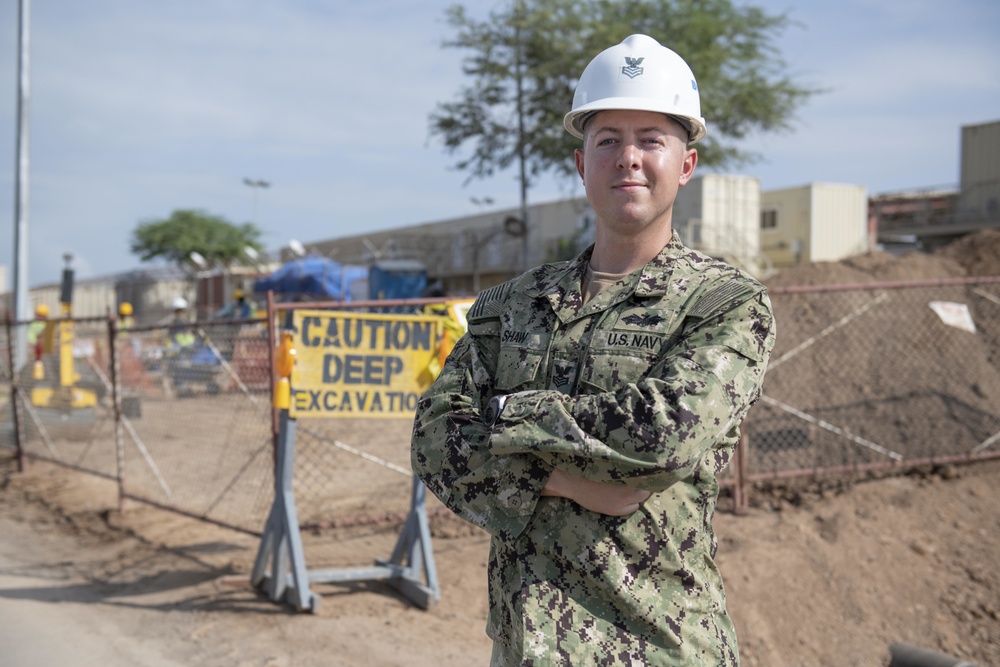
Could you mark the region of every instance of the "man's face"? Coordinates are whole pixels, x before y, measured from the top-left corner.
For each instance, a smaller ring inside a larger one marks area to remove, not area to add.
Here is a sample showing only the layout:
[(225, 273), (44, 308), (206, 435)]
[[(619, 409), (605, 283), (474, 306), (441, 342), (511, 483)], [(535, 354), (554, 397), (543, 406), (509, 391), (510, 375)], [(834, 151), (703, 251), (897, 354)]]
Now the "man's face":
[(672, 208), (679, 188), (688, 182), (692, 176), (697, 162), (697, 151), (687, 148), (687, 132), (680, 124), (663, 114), (644, 111), (608, 110), (597, 113), (587, 124), (583, 150), (577, 150), (575, 156), (577, 168), (585, 186), (587, 198), (597, 214), (599, 234), (602, 224), (606, 233), (628, 237), (634, 236), (651, 227), (664, 225), (670, 229)]

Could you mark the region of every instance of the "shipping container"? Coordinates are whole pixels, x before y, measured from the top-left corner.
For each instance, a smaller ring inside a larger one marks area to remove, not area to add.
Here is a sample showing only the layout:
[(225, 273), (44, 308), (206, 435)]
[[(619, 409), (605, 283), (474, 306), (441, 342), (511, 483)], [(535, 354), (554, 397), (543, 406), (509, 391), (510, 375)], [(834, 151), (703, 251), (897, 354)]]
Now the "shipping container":
[(760, 229), (762, 249), (776, 269), (786, 268), (803, 263), (818, 261), (835, 261), (867, 252), (869, 247), (867, 190), (861, 185), (827, 183), (813, 183), (801, 186), (762, 192), (760, 203)]
[(685, 244), (713, 256), (721, 258), (758, 277), (765, 272), (766, 262), (761, 254), (759, 229), (760, 187), (758, 178), (731, 174), (706, 174), (694, 178), (678, 192), (673, 214), (673, 226)]

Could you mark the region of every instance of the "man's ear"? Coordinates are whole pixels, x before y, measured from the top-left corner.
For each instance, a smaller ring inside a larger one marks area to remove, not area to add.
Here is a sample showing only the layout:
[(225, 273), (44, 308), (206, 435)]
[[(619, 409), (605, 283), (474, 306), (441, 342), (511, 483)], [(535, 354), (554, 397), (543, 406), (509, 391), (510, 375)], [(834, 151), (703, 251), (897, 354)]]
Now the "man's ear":
[(584, 177), (584, 155), (583, 150), (579, 149), (575, 149), (574, 154), (575, 162), (578, 173), (582, 180)]
[(679, 185), (682, 187), (690, 181), (694, 174), (698, 158), (697, 149), (689, 148), (686, 153), (680, 174)]

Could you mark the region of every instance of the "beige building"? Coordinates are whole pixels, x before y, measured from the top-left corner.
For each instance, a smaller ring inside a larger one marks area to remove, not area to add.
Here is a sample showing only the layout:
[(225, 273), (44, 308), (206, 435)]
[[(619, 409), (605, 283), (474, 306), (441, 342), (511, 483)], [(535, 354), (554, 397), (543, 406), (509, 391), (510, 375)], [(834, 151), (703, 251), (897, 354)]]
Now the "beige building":
[(442, 221), (319, 241), (305, 244), (306, 251), (324, 256), (342, 264), (368, 266), (377, 261), (389, 259), (408, 259), (420, 261), (427, 269), (429, 283), (439, 283), (448, 294), (471, 295), (518, 275), (526, 268), (548, 261), (570, 258), (592, 240), (594, 215), (584, 198), (572, 198), (528, 207), (528, 226), (521, 223), (519, 209), (506, 209)]
[[(758, 178), (710, 173), (698, 176), (678, 192), (673, 224), (686, 245), (727, 261), (762, 279), (776, 269), (810, 261), (834, 260), (868, 251), (866, 192), (860, 185), (816, 184), (761, 193)], [(448, 220), (307, 243), (303, 250), (330, 258), (341, 264), (367, 267), (384, 260), (416, 260), (426, 268), (429, 284), (440, 286), (447, 294), (469, 296), (520, 274), (526, 267), (573, 257), (594, 240), (595, 214), (583, 196), (529, 206), (527, 226), (521, 222), (519, 208), (502, 209)], [(280, 263), (263, 262), (260, 266), (186, 273), (169, 266), (77, 281), (74, 290), (73, 314), (77, 317), (103, 316), (123, 301), (132, 302), (139, 325), (154, 324), (169, 319), (172, 298), (184, 295), (199, 317), (210, 317), (232, 301), (237, 288), (249, 293), (255, 278), (276, 268)], [(44, 302), (52, 312), (59, 312), (60, 284), (47, 284), (30, 289), (32, 307)], [(286, 248), (283, 259), (292, 258)]]
[[(151, 325), (168, 320), (171, 315), (171, 301), (180, 295), (191, 303), (195, 303), (194, 281), (187, 275), (172, 266), (163, 268), (140, 270), (98, 277), (75, 280), (72, 293), (72, 316), (76, 318), (105, 317), (110, 313), (116, 314), (119, 303), (127, 301), (132, 304), (136, 321), (140, 325)], [(45, 304), (53, 315), (61, 313), (62, 283), (50, 283), (34, 287), (29, 290), (32, 313), (38, 305)]]
[(866, 189), (859, 185), (824, 183), (814, 183), (797, 187), (762, 192), (760, 203), (760, 238), (761, 248), (775, 269), (787, 268), (804, 263), (820, 261), (835, 261), (868, 252), (870, 248), (868, 228), (868, 202)]
[[(368, 266), (382, 259), (408, 259), (420, 261), (427, 268), (429, 284), (438, 283), (448, 294), (471, 295), (518, 275), (525, 269), (546, 262), (572, 258), (594, 240), (595, 215), (584, 196), (529, 206), (526, 234), (518, 209), (506, 209), (442, 221), (307, 243), (305, 249), (343, 264)], [(759, 232), (760, 188), (757, 178), (731, 175), (708, 174), (695, 178), (678, 193), (674, 223), (685, 243), (708, 254), (722, 258), (756, 275), (767, 272), (768, 258), (761, 253)]]

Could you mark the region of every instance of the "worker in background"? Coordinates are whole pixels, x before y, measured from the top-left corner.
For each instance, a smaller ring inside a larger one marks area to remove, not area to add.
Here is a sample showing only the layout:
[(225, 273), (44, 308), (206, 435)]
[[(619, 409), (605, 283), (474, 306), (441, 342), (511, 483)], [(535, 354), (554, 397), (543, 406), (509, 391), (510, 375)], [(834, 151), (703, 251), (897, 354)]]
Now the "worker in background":
[(177, 297), (172, 301), (173, 314), (173, 318), (168, 329), (168, 336), (171, 347), (183, 348), (191, 346), (195, 343), (196, 337), (188, 320), (186, 313), (188, 306), (187, 300), (182, 297)]
[[(133, 314), (133, 308), (130, 302), (122, 302), (119, 307), (118, 331), (125, 333), (130, 332), (135, 326), (135, 320)], [(140, 337), (133, 335), (129, 335), (125, 337), (130, 340), (132, 353), (137, 357), (141, 354), (141, 342)]]
[(234, 292), (234, 305), (232, 315), (234, 319), (248, 319), (252, 317), (252, 309), (245, 297), (244, 292), (240, 289), (236, 289)]
[(212, 314), (212, 319), (230, 319), (239, 320), (250, 319), (256, 316), (255, 307), (252, 301), (247, 300), (242, 289), (238, 288), (233, 291), (233, 298), (232, 302), (226, 304)]
[(135, 325), (135, 321), (133, 315), (133, 306), (128, 302), (122, 302), (119, 307), (119, 319), (118, 328), (121, 330), (127, 330), (133, 328)]
[(47, 305), (43, 304), (38, 304), (35, 309), (35, 319), (27, 326), (27, 342), (34, 354), (34, 360), (37, 361), (41, 359), (44, 338), (43, 334), (48, 323), (49, 309)]

